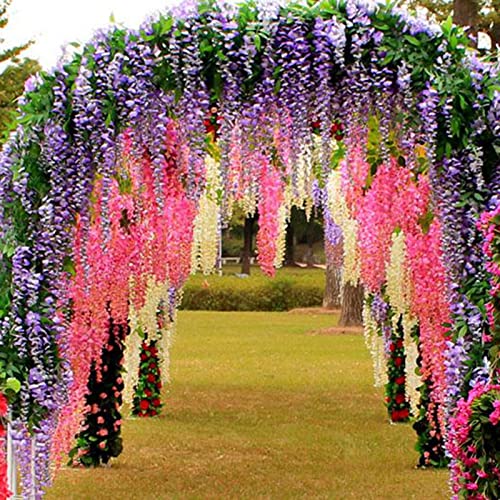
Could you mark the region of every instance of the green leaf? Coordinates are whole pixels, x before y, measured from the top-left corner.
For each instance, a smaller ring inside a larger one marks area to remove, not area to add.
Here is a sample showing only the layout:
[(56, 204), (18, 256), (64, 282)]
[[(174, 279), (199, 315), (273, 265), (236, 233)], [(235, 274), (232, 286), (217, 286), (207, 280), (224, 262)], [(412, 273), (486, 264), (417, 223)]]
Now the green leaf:
[(418, 46), (417, 47), (421, 45), (421, 42), (415, 37), (414, 36), (405, 34), (404, 37), (404, 39), (414, 46)]
[(258, 33), (256, 33), (254, 37), (254, 44), (257, 51), (260, 51), (261, 49), (261, 39)]
[(5, 389), (13, 391), (14, 393), (18, 393), (20, 391), (21, 387), (21, 382), (17, 379), (13, 377), (9, 377), (6, 381), (5, 385)]
[(448, 16), (448, 17), (444, 23), (442, 23), (442, 30), (445, 35), (448, 35), (450, 32), (453, 26), (453, 21), (451, 16)]

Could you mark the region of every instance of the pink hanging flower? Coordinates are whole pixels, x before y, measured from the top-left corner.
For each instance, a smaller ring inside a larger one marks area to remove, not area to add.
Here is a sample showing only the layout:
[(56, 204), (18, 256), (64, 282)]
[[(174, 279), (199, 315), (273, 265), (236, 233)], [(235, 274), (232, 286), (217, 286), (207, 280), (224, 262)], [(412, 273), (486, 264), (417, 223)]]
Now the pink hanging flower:
[(271, 165), (266, 157), (261, 156), (260, 193), (258, 208), (259, 212), (259, 228), (257, 236), (258, 261), (264, 273), (270, 276), (274, 276), (275, 272), (274, 264), (277, 251), (277, 241), (279, 233), (279, 222), (278, 213), (284, 197), (283, 192), (283, 184), (280, 173), (277, 168)]
[(498, 400), (493, 403), (494, 409), (494, 411), (490, 414), (489, 419), (492, 424), (496, 426), (500, 421), (500, 400)]
[[(151, 278), (175, 288), (181, 287), (190, 272), (193, 223), (196, 213), (195, 201), (189, 198), (182, 181), (185, 173), (181, 156), (183, 151), (175, 123), (172, 119), (167, 128), (165, 140), (165, 156), (161, 164), (159, 186), (157, 171), (153, 172), (153, 166), (146, 148), (133, 143), (131, 131), (127, 130), (121, 136), (121, 160), (117, 168), (117, 175), (106, 183), (101, 179), (96, 180), (92, 196), (91, 219), (83, 221), (77, 214), (73, 249), (74, 275), (68, 284), (67, 298), (72, 304), (73, 312), (62, 347), (64, 357), (72, 366), (73, 380), (67, 405), (61, 411), (53, 447), (53, 457), (59, 459), (68, 451), (79, 426), (92, 362), (99, 363), (101, 351), (106, 347), (111, 317), (115, 324), (126, 324), (128, 317), (129, 304), (131, 300), (138, 309), (144, 304), (146, 285)], [(142, 156), (137, 154), (137, 150), (143, 150)], [(97, 363), (97, 377), (101, 368)]]

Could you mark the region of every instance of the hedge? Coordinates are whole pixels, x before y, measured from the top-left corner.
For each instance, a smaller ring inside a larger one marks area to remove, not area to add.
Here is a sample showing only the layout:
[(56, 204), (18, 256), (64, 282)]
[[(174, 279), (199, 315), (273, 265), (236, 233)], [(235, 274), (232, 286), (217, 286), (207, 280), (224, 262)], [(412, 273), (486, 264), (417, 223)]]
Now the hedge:
[(203, 279), (197, 276), (190, 280), (185, 286), (181, 309), (196, 310), (241, 311), (284, 311), (296, 308), (321, 306), (324, 292), (324, 273), (313, 273), (318, 276), (306, 275), (304, 270), (304, 277), (296, 274), (290, 276), (280, 275), (273, 279), (264, 278), (260, 276), (241, 278), (234, 276), (214, 276)]

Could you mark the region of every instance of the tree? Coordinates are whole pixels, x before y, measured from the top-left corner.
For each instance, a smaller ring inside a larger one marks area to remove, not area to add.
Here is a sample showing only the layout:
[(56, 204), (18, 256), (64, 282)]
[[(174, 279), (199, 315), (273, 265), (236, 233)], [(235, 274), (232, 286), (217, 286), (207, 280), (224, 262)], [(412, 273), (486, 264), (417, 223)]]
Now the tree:
[[(22, 93), (24, 89), (24, 83), (27, 78), (40, 69), (39, 64), (35, 61), (28, 59), (19, 62), (19, 55), (32, 44), (31, 40), (22, 45), (7, 48), (3, 48), (5, 40), (0, 37), (0, 64), (10, 61), (10, 63), (0, 76), (0, 140), (6, 136), (15, 115), (16, 105), (16, 100)], [(11, 3), (11, 0), (0, 0), (0, 29), (6, 28), (8, 23), (7, 10)]]
[(12, 126), (17, 108), (17, 99), (23, 92), (26, 79), (40, 70), (40, 66), (37, 61), (29, 59), (25, 59), (17, 64), (10, 64), (0, 75), (0, 141), (3, 142)]
[(349, 283), (345, 283), (343, 288), (341, 308), (341, 313), (339, 321), (339, 326), (355, 326), (362, 325), (362, 312), (364, 297), (363, 285), (359, 284), (355, 286)]
[(302, 255), (296, 255), (295, 248), (286, 250), (286, 254), (293, 254), (293, 257), (298, 258), (306, 262), (310, 268), (314, 263), (314, 254), (313, 245), (318, 242), (322, 241), (323, 237), (323, 228), (321, 216), (313, 212), (308, 218), (305, 210), (293, 207), (291, 211), (289, 227), (293, 237), (287, 239), (287, 245), (305, 244), (305, 249)]
[(295, 253), (296, 237), (292, 220), (287, 225), (286, 231), (285, 244), (285, 249), (284, 266), (295, 266)]
[(244, 239), (242, 252), (241, 259), (242, 268), (240, 273), (250, 275), (251, 269), (251, 258), (253, 249), (254, 223), (255, 225), (256, 215), (246, 215), (244, 222), (243, 233)]
[[(0, 63), (2, 63), (10, 60), (14, 60), (18, 56), (27, 48), (32, 44), (32, 41), (28, 41), (28, 42), (22, 45), (9, 48), (8, 49), (0, 50)], [(7, 10), (10, 5), (12, 0), (0, 0), (0, 30), (6, 27), (8, 23)], [(6, 41), (0, 37), (0, 46)]]
[(325, 289), (323, 301), (323, 307), (327, 309), (336, 309), (340, 307), (341, 297), (341, 277), (342, 255), (342, 242), (340, 242), (335, 245), (331, 244), (325, 237), (325, 258), (326, 262), (325, 281)]
[(411, 10), (417, 11), (423, 8), (427, 10), (432, 18), (439, 22), (444, 21), (447, 17), (452, 16), (455, 24), (462, 26), (466, 26), (471, 28), (471, 32), (475, 34), (480, 31), (486, 32), (491, 38), (493, 45), (500, 45), (500, 0), (408, 0), (408, 5)]

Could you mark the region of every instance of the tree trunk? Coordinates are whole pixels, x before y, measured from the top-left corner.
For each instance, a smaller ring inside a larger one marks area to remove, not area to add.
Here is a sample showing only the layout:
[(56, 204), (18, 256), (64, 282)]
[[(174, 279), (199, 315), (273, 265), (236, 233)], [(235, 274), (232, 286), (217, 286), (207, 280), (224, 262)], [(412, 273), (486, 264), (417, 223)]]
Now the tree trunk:
[(284, 265), (289, 266), (295, 266), (295, 257), (294, 252), (295, 248), (295, 237), (293, 225), (291, 219), (288, 225), (287, 224), (285, 243), (285, 254)]
[(471, 31), (476, 34), (479, 14), (479, 6), (477, 0), (453, 0), (453, 22), (460, 26), (467, 26), (471, 27)]
[(495, 49), (495, 47), (500, 46), (500, 23), (495, 23), (491, 28), (488, 33), (491, 39), (492, 43), (492, 53), (494, 53)]
[(314, 267), (314, 258), (313, 245), (314, 241), (313, 228), (313, 221), (314, 220), (310, 219), (307, 225), (306, 234), (306, 242), (307, 248), (305, 254), (305, 261), (308, 267)]
[(341, 309), (341, 313), (339, 321), (339, 326), (357, 326), (362, 325), (362, 312), (364, 296), (363, 286), (359, 284), (356, 286), (349, 284), (345, 284), (343, 289)]
[(323, 301), (323, 307), (327, 309), (338, 309), (340, 306), (341, 278), (342, 252), (342, 243), (338, 243), (337, 245), (332, 245), (325, 238), (326, 275), (325, 290)]
[(251, 271), (250, 260), (252, 254), (253, 232), (255, 216), (248, 216), (245, 218), (244, 229), (244, 243), (241, 260), (242, 267), (241, 268), (241, 273), (249, 275)]

